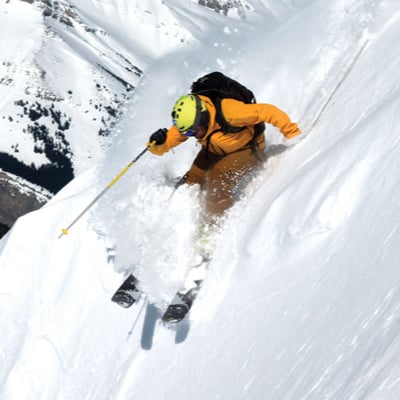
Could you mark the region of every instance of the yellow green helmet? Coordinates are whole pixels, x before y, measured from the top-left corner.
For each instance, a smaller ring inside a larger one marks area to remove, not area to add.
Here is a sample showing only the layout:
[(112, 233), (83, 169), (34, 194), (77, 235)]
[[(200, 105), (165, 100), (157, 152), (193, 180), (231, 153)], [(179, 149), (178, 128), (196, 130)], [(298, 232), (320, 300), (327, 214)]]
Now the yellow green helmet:
[(181, 133), (183, 133), (189, 130), (196, 130), (200, 124), (201, 116), (202, 112), (207, 110), (205, 103), (196, 95), (192, 94), (188, 94), (180, 97), (176, 102), (174, 106), (172, 111), (172, 115), (173, 123)]

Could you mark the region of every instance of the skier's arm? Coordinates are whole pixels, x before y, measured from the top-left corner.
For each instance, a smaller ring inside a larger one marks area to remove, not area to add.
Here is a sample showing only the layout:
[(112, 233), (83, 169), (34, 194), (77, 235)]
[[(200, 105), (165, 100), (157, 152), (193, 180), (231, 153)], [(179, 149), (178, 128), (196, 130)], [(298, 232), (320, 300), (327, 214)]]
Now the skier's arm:
[(287, 138), (289, 139), (296, 136), (301, 133), (301, 132), (297, 124), (292, 122), (287, 114), (274, 105), (268, 104), (246, 104), (242, 102), (231, 99), (224, 99), (222, 102), (224, 116), (228, 123), (235, 126), (243, 126), (254, 125), (261, 122), (266, 122), (280, 129), (281, 133)]

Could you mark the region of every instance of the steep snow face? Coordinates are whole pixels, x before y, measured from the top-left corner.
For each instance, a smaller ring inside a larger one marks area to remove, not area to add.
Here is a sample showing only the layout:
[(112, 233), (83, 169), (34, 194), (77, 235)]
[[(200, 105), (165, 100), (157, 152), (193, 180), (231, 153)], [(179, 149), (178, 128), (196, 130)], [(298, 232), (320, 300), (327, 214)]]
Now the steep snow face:
[[(1, 3), (0, 13), (2, 49), (0, 71), (1, 75), (2, 97), (0, 105), (0, 116), (4, 133), (0, 149), (0, 167), (56, 192), (76, 174), (80, 173), (98, 161), (112, 139), (113, 127), (120, 117), (143, 72), (153, 60), (178, 48), (184, 48), (193, 43), (193, 33), (201, 38), (204, 25), (191, 16), (183, 16), (189, 10), (202, 8), (194, 4), (198, 1), (187, 2), (171, 1), (165, 2), (153, 1), (149, 2), (111, 1), (95, 2), (91, 0), (50, 2), (42, 0), (22, 1), (13, 0)], [(245, 1), (229, 2), (197, 2), (237, 18), (256, 18), (256, 7)], [(292, 8), (279, 1), (271, 7), (268, 1), (257, 4), (257, 13), (271, 22), (278, 16)], [(282, 10), (277, 14), (272, 11)]]
[(0, 118), (3, 133), (0, 150), (0, 168), (24, 177), (55, 192), (65, 185), (74, 175), (82, 172), (99, 160), (112, 139), (112, 128), (124, 111), (124, 107), (138, 83), (143, 71), (152, 60), (190, 42), (192, 37), (176, 20), (167, 6), (158, 3), (104, 2), (83, 1), (75, 2), (32, 2), (11, 1), (2, 3), (0, 7), (0, 34), (2, 47), (1, 62), (1, 77), (2, 97), (0, 105)]
[[(223, 17), (176, 0), (174, 12), (186, 26), (192, 26), (197, 45), (165, 56), (152, 63), (138, 88), (128, 116), (117, 128), (115, 141), (104, 161), (75, 179), (39, 211), (23, 217), (0, 243), (0, 315), (1, 331), (0, 397), (7, 400), (26, 399), (220, 399), (392, 399), (400, 397), (398, 376), (400, 308), (398, 265), (400, 256), (398, 219), (400, 199), (398, 194), (399, 124), (396, 113), (400, 105), (399, 7), (396, 1), (306, 1), (279, 29), (239, 21), (223, 26)], [(57, 239), (58, 234), (144, 146), (151, 130), (168, 125), (171, 105), (199, 74), (216, 69), (222, 70), (255, 89), (258, 100), (276, 104), (297, 120), (305, 133), (302, 140), (273, 157), (273, 145), (290, 145), (270, 126), (267, 132), (271, 152), (264, 169), (246, 187), (245, 194), (228, 215), (203, 287), (186, 325), (169, 330), (158, 321), (159, 312), (187, 271), (193, 253), (199, 197), (197, 188), (183, 188), (173, 194), (171, 180), (185, 172), (199, 148), (190, 140), (162, 158), (146, 154), (64, 238)], [(146, 294), (134, 308), (123, 311), (108, 300), (123, 277), (118, 271), (134, 271), (141, 280)]]

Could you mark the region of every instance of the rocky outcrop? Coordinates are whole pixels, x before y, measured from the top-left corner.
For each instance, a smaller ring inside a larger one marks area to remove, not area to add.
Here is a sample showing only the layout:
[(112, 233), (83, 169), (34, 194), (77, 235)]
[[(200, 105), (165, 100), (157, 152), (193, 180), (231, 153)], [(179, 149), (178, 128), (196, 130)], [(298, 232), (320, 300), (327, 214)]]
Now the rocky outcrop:
[(235, 10), (240, 18), (245, 18), (246, 10), (250, 10), (250, 7), (246, 0), (198, 0), (198, 4), (211, 9), (221, 14), (225, 15), (229, 15), (230, 11)]
[(22, 179), (13, 175), (0, 171), (0, 237), (2, 237), (12, 226), (19, 217), (27, 213), (38, 209), (44, 205), (51, 197), (49, 193), (37, 186), (33, 185)]

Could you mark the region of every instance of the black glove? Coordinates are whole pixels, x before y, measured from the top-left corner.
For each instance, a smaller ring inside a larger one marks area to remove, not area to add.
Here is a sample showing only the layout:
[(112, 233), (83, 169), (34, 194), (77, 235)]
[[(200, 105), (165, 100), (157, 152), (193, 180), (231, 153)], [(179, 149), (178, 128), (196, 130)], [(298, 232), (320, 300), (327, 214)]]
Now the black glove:
[(165, 143), (167, 136), (167, 131), (169, 131), (165, 128), (161, 128), (159, 129), (150, 135), (149, 141), (150, 143), (155, 142), (156, 145), (160, 145)]

